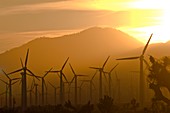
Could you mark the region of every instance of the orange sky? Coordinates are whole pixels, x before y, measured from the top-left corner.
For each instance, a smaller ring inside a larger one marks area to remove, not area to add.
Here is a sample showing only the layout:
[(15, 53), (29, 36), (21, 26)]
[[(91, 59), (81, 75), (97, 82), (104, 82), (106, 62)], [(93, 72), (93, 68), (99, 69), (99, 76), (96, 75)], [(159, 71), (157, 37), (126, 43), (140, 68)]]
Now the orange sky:
[[(22, 44), (34, 38), (41, 36), (57, 36), (63, 34), (77, 31), (85, 29), (89, 27), (96, 26), (107, 26), (119, 29), (135, 37), (139, 40), (145, 43), (152, 32), (154, 36), (150, 43), (161, 42), (165, 42), (169, 40), (169, 33), (168, 29), (170, 25), (169, 24), (170, 14), (168, 13), (170, 4), (167, 0), (156, 1), (154, 0), (56, 0), (31, 0), (27, 1), (19, 0), (0, 0), (0, 37), (1, 47), (0, 51), (6, 50), (10, 47), (17, 46), (18, 44)], [(19, 41), (19, 43), (15, 43)]]

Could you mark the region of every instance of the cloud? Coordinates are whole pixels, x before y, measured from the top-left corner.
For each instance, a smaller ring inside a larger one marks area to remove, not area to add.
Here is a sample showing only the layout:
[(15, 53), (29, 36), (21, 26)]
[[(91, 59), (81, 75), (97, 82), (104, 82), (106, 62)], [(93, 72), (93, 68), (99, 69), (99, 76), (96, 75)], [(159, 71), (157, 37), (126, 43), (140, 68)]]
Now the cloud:
[(106, 10), (117, 11), (124, 10), (128, 8), (127, 2), (119, 2), (116, 0), (108, 0), (103, 2), (102, 0), (97, 0), (99, 1), (93, 0), (63, 0), (55, 2), (52, 0), (50, 0), (54, 2), (41, 2), (34, 4), (27, 4), (13, 5), (15, 6), (1, 8), (0, 15), (16, 14), (21, 13), (33, 13), (48, 10)]
[[(112, 11), (95, 11), (91, 10), (87, 11), (79, 10), (57, 10), (53, 11), (45, 11), (40, 13), (24, 14), (10, 15), (2, 16), (0, 19), (0, 29), (4, 31), (11, 31), (15, 32), (26, 31), (40, 31), (45, 30), (70, 29), (74, 29), (85, 28), (91, 26), (98, 26), (103, 25), (116, 27), (117, 26), (123, 26), (128, 24), (129, 23), (129, 19), (128, 18), (129, 12), (127, 11), (120, 11), (116, 12)], [(122, 18), (126, 18), (127, 19), (122, 19)]]
[(123, 27), (127, 27), (125, 26), (133, 27), (137, 27), (150, 26), (159, 24), (160, 20), (156, 20), (157, 17), (159, 17), (158, 12), (159, 14), (159, 10), (141, 9), (130, 9), (128, 8), (128, 4), (132, 2), (134, 0), (126, 0), (128, 2), (124, 2), (125, 0), (104, 0), (106, 1), (100, 0), (61, 0), (57, 1), (51, 0), (42, 0), (42, 4), (39, 0), (36, 3), (31, 0), (31, 2), (27, 3), (26, 2), (22, 4), (20, 2), (20, 5), (16, 4), (10, 7), (8, 7), (0, 8), (0, 34), (4, 32), (22, 32), (35, 31), (58, 30), (62, 30), (79, 29), (86, 28), (92, 26), (100, 26)]
[(10, 7), (22, 5), (30, 5), (42, 3), (55, 2), (68, 1), (66, 0), (11, 0), (13, 1), (9, 0), (0, 0), (0, 6), (1, 8)]

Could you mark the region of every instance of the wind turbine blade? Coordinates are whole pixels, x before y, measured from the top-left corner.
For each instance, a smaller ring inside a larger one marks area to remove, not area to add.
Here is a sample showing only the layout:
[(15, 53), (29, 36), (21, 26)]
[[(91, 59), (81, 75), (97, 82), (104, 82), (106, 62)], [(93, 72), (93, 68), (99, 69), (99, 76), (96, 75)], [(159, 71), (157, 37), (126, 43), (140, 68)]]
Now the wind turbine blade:
[(21, 71), (22, 70), (24, 69), (22, 68), (23, 69), (19, 69), (10, 73), (8, 73), (8, 75), (16, 73)]
[(93, 82), (92, 81), (92, 85), (96, 91), (96, 88)]
[(110, 71), (109, 73), (111, 73), (119, 64), (118, 62)]
[(103, 73), (108, 74), (109, 74), (109, 72), (103, 71)]
[(88, 68), (95, 69), (102, 69), (100, 68), (94, 67), (90, 67)]
[(115, 72), (116, 80), (118, 81), (119, 80), (117, 74), (116, 70)]
[[(31, 76), (35, 76), (34, 73), (28, 69), (27, 70), (29, 73), (26, 74)], [(30, 73), (30, 74), (29, 74)]]
[(29, 49), (28, 48), (25, 60), (25, 67), (27, 67), (28, 57), (29, 53)]
[(20, 80), (19, 85), (21, 85), (22, 81), (23, 80)]
[[(36, 76), (32, 76), (38, 78), (42, 78), (44, 77)], [(33, 75), (29, 74), (27, 74), (31, 76)]]
[(11, 78), (9, 78), (9, 77), (5, 71), (3, 70), (1, 71), (4, 73), (7, 78), (11, 80)]
[(61, 69), (62, 70), (63, 70), (66, 64), (69, 59), (69, 57), (68, 57)]
[(115, 60), (132, 60), (140, 58), (139, 56), (135, 57), (133, 57), (121, 58)]
[(22, 78), (12, 78), (14, 79), (10, 79), (13, 80), (18, 80)]
[(150, 36), (149, 40), (148, 41), (143, 50), (142, 55), (144, 55), (148, 46), (153, 34), (153, 32)]
[(7, 82), (1, 79), (0, 80), (1, 81), (3, 82), (7, 85), (9, 85)]
[(40, 81), (39, 77), (34, 74), (33, 72), (28, 69), (27, 70), (31, 75), (32, 76), (33, 76)]
[(29, 73), (25, 73), (28, 74), (26, 75), (33, 76), (33, 75)]
[(57, 73), (61, 71), (59, 71), (51, 71), (48, 73)]
[(39, 81), (40, 81), (39, 76), (33, 76)]
[(14, 82), (10, 85), (13, 85), (21, 80), (18, 80)]
[(80, 85), (80, 89), (84, 83), (84, 81), (83, 80), (81, 84)]
[(96, 69), (96, 71), (91, 79), (91, 82), (93, 80), (98, 71)]
[(23, 62), (21, 58), (20, 59), (20, 60), (22, 68), (24, 68)]
[(76, 74), (73, 68), (69, 62), (69, 64), (71, 69), (74, 75), (75, 77), (76, 75)]
[(76, 75), (79, 76), (83, 76), (88, 77), (88, 75)]
[(75, 76), (74, 76), (69, 85), (70, 86), (75, 78)]
[(48, 81), (48, 82), (53, 88), (57, 88), (55, 86)]
[(58, 72), (57, 74), (60, 79), (60, 74)]
[(109, 55), (108, 57), (104, 63), (102, 67), (103, 68), (104, 68), (106, 64), (110, 57)]
[(66, 81), (67, 83), (68, 81), (64, 73), (61, 74), (64, 76), (64, 77)]
[(49, 71), (47, 71), (43, 77), (47, 76), (47, 74), (53, 69), (51, 68), (50, 67)]

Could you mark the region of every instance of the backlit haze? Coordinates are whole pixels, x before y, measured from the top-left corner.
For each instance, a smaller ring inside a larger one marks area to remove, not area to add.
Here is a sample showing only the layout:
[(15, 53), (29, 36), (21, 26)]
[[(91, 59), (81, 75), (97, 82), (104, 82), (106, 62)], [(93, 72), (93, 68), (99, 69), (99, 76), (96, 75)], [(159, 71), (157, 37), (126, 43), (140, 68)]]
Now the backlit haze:
[(153, 40), (152, 38), (151, 43), (166, 42), (170, 39), (170, 35), (169, 31), (170, 23), (169, 24), (170, 16), (169, 10), (170, 2), (167, 0), (157, 0), (159, 1), (151, 0), (29, 0), (25, 1), (21, 0), (1, 0), (0, 3), (0, 53), (1, 53), (14, 47), (19, 46), (33, 39), (40, 37), (55, 37), (80, 31), (94, 26), (109, 27), (115, 28), (120, 30), (136, 38), (144, 43), (147, 41), (151, 33), (154, 33)]
[[(103, 81), (103, 87), (101, 83), (102, 79), (101, 76), (103, 71), (109, 72), (115, 65), (120, 64), (113, 72), (112, 75), (113, 84), (111, 86), (114, 94), (111, 96), (118, 100), (114, 102), (129, 102), (134, 97), (142, 102), (141, 100), (145, 101), (149, 103), (153, 94), (147, 86), (145, 82), (142, 82), (141, 76), (148, 75), (148, 65), (142, 64), (141, 61), (145, 60), (149, 62), (149, 54), (155, 57), (169, 56), (170, 54), (169, 47), (170, 49), (170, 12), (170, 2), (166, 0), (99, 0), (0, 0), (0, 75), (2, 75), (0, 79), (7, 80), (7, 78), (1, 70), (3, 69), (6, 73), (22, 68), (23, 69), (29, 69), (38, 76), (43, 76), (46, 71), (53, 67), (52, 71), (63, 69), (63, 74), (60, 72), (60, 79), (53, 73), (51, 73), (44, 79), (51, 82), (57, 86), (60, 86), (60, 90), (56, 92), (62, 95), (57, 95), (58, 100), (62, 99), (63, 87), (61, 76), (66, 75), (68, 81), (72, 81), (72, 77), (78, 76), (71, 70), (69, 63), (74, 67), (76, 73), (88, 75), (83, 78), (78, 79), (78, 85), (75, 81), (75, 93), (71, 88), (72, 102), (75, 98), (75, 104), (77, 98), (76, 90), (82, 80), (92, 80), (95, 70), (92, 69), (99, 69), (100, 73), (97, 73), (94, 79), (94, 84), (96, 87), (95, 93), (92, 95), (97, 99), (103, 95), (99, 93), (108, 94), (109, 90), (107, 79)], [(83, 97), (82, 102), (85, 102), (90, 97), (86, 90), (90, 86), (86, 85), (82, 92)], [(19, 106), (21, 104), (20, 97), (16, 96), (21, 89), (15, 86), (13, 91)], [(131, 57), (135, 60), (122, 61), (117, 59), (122, 58)], [(32, 81), (31, 76), (28, 79), (28, 87), (30, 87)], [(5, 90), (5, 84), (0, 81), (0, 86)], [(146, 98), (141, 96), (145, 91), (141, 89), (146, 89)], [(15, 73), (13, 77), (19, 77), (21, 73)], [(49, 101), (51, 103), (56, 95), (50, 98)], [(49, 86), (50, 90), (47, 90), (51, 93), (53, 91), (51, 86)], [(68, 61), (64, 68), (62, 67), (65, 61)], [(41, 86), (41, 81), (36, 81), (37, 84)], [(109, 57), (107, 64), (103, 62)], [(147, 88), (142, 88), (141, 82)], [(27, 48), (28, 48), (30, 52), (26, 55)], [(69, 95), (65, 99), (65, 100), (69, 99)], [(21, 65), (25, 63), (25, 67)], [(24, 73), (25, 77), (28, 73)], [(170, 94), (166, 97), (170, 98)], [(103, 91), (98, 90), (103, 88)], [(148, 40), (150, 36), (151, 41)], [(102, 66), (102, 68), (95, 68)], [(22, 91), (24, 88), (22, 84)], [(89, 67), (95, 67), (91, 69)], [(153, 37), (151, 37), (153, 32)], [(26, 68), (27, 61), (28, 64)], [(24, 84), (23, 79), (22, 82)]]

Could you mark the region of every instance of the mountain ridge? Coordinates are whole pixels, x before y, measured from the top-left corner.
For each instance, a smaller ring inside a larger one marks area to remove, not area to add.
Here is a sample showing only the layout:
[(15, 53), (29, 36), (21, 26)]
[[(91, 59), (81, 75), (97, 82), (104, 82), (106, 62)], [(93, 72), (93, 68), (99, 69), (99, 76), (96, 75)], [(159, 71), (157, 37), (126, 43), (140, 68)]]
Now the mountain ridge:
[[(133, 48), (142, 46), (143, 44), (134, 38), (127, 34), (115, 29), (109, 28), (92, 27), (92, 28), (87, 29), (80, 32), (68, 35), (52, 38), (43, 37), (35, 39), (19, 47), (14, 48), (1, 54), (0, 55), (0, 61), (1, 63), (0, 68), (7, 68), (7, 70), (11, 70), (16, 68), (20, 65), (19, 61), (20, 57), (24, 60), (25, 56), (25, 53), (28, 48), (30, 49), (30, 56), (29, 61), (33, 68), (38, 68), (34, 65), (38, 64), (38, 67), (44, 64), (41, 62), (44, 62), (45, 64), (49, 63), (48, 65), (54, 66), (57, 62), (61, 62), (65, 60), (68, 56), (69, 57), (74, 60), (72, 61), (75, 62), (79, 62), (86, 61), (85, 63), (86, 65), (88, 60), (89, 62), (94, 61), (95, 63), (109, 55), (113, 56), (126, 51), (133, 49)], [(46, 66), (44, 67), (48, 67), (50, 66)], [(58, 60), (55, 59), (60, 59)]]

